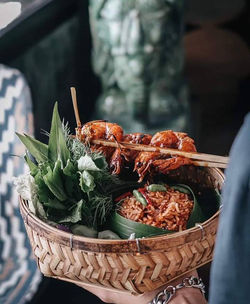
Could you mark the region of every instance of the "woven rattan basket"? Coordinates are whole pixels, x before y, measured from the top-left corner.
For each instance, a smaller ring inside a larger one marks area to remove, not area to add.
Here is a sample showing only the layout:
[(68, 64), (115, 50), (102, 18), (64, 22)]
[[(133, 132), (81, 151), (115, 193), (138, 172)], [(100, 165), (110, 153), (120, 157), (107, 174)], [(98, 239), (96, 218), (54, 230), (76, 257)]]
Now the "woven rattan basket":
[[(42, 273), (46, 276), (72, 282), (80, 286), (83, 283), (137, 294), (156, 289), (171, 280), (191, 270), (206, 264), (212, 260), (218, 221), (219, 210), (206, 221), (188, 230), (162, 236), (132, 240), (110, 240), (94, 239), (73, 235), (50, 226), (42, 221), (29, 211), (26, 201), (20, 199), (20, 209), (37, 263)], [(224, 175), (220, 170), (212, 168), (202, 168), (187, 166), (169, 174), (169, 180), (183, 182), (195, 187), (200, 191), (211, 188), (220, 190), (224, 181)]]

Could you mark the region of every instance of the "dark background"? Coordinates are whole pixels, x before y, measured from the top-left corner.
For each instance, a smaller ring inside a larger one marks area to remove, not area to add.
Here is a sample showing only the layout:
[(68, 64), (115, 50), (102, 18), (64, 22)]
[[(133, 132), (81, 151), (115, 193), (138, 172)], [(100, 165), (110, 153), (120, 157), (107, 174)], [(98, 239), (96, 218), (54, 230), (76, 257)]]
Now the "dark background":
[[(26, 5), (21, 16), (0, 32), (0, 62), (20, 70), (25, 76), (31, 89), (33, 104), (36, 137), (44, 140), (41, 129), (49, 130), (52, 110), (55, 101), (59, 102), (60, 115), (74, 128), (75, 122), (69, 88), (74, 85), (77, 90), (79, 108), (82, 122), (90, 120), (94, 107), (96, 99), (101, 90), (99, 81), (92, 71), (90, 55), (91, 49), (91, 41), (88, 18), (88, 1), (66, 0), (23, 1)], [(216, 1), (202, 1), (190, 0), (187, 2), (186, 23), (186, 30), (184, 40), (184, 45), (186, 53), (186, 61), (185, 76), (189, 84), (193, 127), (193, 136), (196, 141), (198, 151), (224, 155), (228, 154), (234, 138), (243, 121), (244, 116), (250, 109), (250, 55), (249, 51), (250, 37), (250, 1), (238, 1), (236, 7), (229, 4), (237, 2), (228, 0), (223, 9), (223, 1), (217, 1), (221, 5), (220, 10), (216, 7)], [(102, 302), (80, 288), (71, 284), (52, 279), (45, 278), (37, 294), (32, 303), (74, 303), (85, 302), (98, 303)], [(208, 286), (209, 270), (209, 265), (199, 270)]]

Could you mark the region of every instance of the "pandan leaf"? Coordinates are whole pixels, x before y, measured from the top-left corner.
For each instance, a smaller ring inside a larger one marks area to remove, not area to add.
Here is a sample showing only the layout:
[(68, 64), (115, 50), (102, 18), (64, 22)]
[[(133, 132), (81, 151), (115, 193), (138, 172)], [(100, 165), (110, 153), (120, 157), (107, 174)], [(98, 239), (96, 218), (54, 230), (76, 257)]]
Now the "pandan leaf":
[(77, 166), (73, 166), (75, 165), (68, 159), (65, 167), (63, 170), (63, 177), (64, 185), (67, 195), (72, 198), (76, 198), (76, 200), (79, 200), (81, 196), (79, 197), (80, 192), (81, 192), (80, 188), (78, 184), (78, 180), (79, 176), (77, 172)]
[(39, 201), (43, 203), (47, 201), (49, 199), (53, 199), (54, 197), (53, 193), (50, 190), (45, 183), (43, 179), (43, 176), (40, 169), (34, 177), (35, 183), (37, 185), (37, 189), (39, 200)]
[(23, 135), (16, 133), (16, 134), (25, 146), (29, 152), (33, 155), (37, 162), (46, 162), (48, 159), (48, 146), (45, 144), (25, 134)]
[(110, 221), (110, 229), (117, 234), (123, 239), (128, 239), (132, 233), (135, 233), (135, 238), (147, 237), (165, 234), (168, 233), (173, 233), (174, 231), (165, 230), (160, 228), (144, 224), (127, 219), (116, 212), (115, 212), (112, 217)]
[(62, 162), (63, 166), (66, 166), (67, 161), (70, 157), (70, 153), (67, 147), (65, 137), (63, 131), (62, 124), (58, 111), (58, 105), (59, 104), (55, 103), (52, 119), (50, 134), (49, 138), (48, 151), (48, 156), (51, 161), (56, 162), (59, 158)]
[(47, 174), (43, 176), (43, 179), (45, 183), (58, 200), (63, 201), (67, 199), (67, 196), (64, 190), (63, 182), (62, 180), (62, 176), (61, 161), (59, 160), (57, 160), (53, 169), (53, 172), (52, 170), (48, 165), (47, 170)]
[(76, 223), (82, 220), (82, 208), (84, 203), (85, 205), (85, 201), (84, 200), (80, 200), (75, 206), (68, 211), (66, 216), (60, 218), (58, 222), (61, 223)]
[(34, 164), (34, 163), (30, 158), (27, 152), (24, 157), (24, 158), (26, 162), (29, 167), (30, 171), (30, 173), (33, 177), (37, 174), (38, 170), (38, 168), (36, 164)]
[(43, 204), (47, 207), (58, 210), (66, 210), (66, 206), (63, 203), (56, 199), (49, 199)]
[(74, 176), (77, 172), (78, 171), (76, 166), (74, 166), (72, 162), (71, 163), (70, 159), (68, 159), (66, 165), (63, 170), (64, 175), (66, 175), (70, 177)]

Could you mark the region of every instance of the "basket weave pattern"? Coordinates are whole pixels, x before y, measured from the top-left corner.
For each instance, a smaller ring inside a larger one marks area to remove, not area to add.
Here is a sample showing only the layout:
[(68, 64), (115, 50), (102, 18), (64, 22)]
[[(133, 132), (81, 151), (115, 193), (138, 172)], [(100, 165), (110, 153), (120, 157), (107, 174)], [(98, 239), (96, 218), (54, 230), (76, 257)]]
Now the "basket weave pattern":
[[(169, 281), (191, 270), (201, 266), (212, 260), (214, 246), (218, 221), (219, 211), (208, 220), (200, 225), (184, 231), (173, 234), (154, 237), (137, 240), (108, 240), (90, 239), (83, 237), (73, 235), (50, 226), (40, 220), (34, 215), (29, 212), (26, 202), (21, 199), (20, 206), (25, 225), (38, 266), (45, 276), (52, 277), (72, 282), (80, 286), (84, 283), (100, 286), (110, 289), (131, 292), (135, 294), (153, 290), (165, 284)], [(212, 173), (212, 179), (210, 175), (207, 181), (222, 185), (224, 177), (214, 169), (210, 169)]]
[(185, 272), (198, 267), (212, 260), (212, 256), (215, 238), (216, 228), (202, 240), (196, 240), (166, 251), (141, 254), (118, 254), (96, 253), (79, 250), (73, 250), (69, 247), (48, 240), (41, 236), (26, 225), (26, 227), (38, 265), (42, 273), (46, 276), (53, 276), (70, 279), (77, 283), (83, 282), (97, 285), (100, 284), (112, 288), (123, 290), (127, 290), (135, 293), (139, 293), (156, 289), (170, 280)]

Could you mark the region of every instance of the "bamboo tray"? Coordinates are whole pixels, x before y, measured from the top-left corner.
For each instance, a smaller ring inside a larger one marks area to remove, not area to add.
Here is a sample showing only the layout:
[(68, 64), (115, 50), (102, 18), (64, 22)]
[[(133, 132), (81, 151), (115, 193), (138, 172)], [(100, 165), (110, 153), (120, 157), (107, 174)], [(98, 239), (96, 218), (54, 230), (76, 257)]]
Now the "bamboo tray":
[[(103, 287), (109, 289), (137, 294), (153, 290), (191, 270), (195, 269), (211, 261), (213, 257), (213, 253), (220, 210), (215, 213), (211, 218), (193, 228), (171, 234), (161, 236), (131, 240), (108, 240), (88, 238), (71, 234), (57, 229), (45, 223), (31, 213), (26, 202), (20, 198), (20, 208), (21, 212), (37, 264), (41, 272), (46, 276), (68, 281), (81, 286), (82, 283)], [(169, 180), (181, 182), (203, 189), (211, 188), (221, 190), (224, 180), (224, 175), (218, 168), (203, 168), (191, 166), (186, 166), (169, 173)]]

